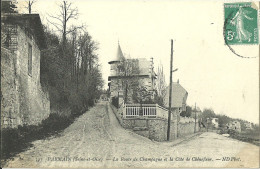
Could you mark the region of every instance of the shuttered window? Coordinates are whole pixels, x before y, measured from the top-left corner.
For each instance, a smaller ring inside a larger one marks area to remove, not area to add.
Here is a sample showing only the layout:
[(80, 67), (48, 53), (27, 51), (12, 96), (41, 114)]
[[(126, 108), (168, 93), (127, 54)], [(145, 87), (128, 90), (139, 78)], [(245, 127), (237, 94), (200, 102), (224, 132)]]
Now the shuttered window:
[(28, 75), (32, 76), (32, 45), (28, 43)]

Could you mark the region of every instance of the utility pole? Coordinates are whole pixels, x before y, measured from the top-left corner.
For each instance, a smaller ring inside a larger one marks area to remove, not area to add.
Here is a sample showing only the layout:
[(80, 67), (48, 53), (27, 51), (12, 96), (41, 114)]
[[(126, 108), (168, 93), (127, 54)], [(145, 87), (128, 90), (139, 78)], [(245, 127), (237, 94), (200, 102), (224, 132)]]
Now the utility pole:
[(172, 73), (178, 70), (179, 69), (172, 70), (173, 66), (173, 41), (171, 38), (171, 52), (170, 67), (170, 79), (169, 94), (169, 106), (168, 117), (168, 121), (167, 136), (167, 141), (169, 141), (170, 137), (170, 131), (171, 115), (171, 110), (172, 94)]

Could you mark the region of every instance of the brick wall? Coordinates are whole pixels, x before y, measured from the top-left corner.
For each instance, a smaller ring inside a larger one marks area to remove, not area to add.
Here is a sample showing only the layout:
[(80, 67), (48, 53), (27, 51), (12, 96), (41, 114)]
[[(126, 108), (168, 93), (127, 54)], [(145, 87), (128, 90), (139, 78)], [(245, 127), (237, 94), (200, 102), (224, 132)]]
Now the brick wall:
[[(42, 120), (48, 117), (50, 112), (50, 104), (49, 97), (48, 93), (43, 91), (41, 87), (40, 80), (40, 51), (37, 45), (33, 36), (31, 38), (25, 34), (23, 30), (18, 26), (18, 33), (17, 37), (18, 45), (17, 51), (11, 53), (7, 50), (1, 48), (1, 57), (2, 55), (1, 64), (2, 68), (1, 71), (1, 75), (2, 79), (1, 84), (2, 96), (2, 121), (3, 127), (16, 127), (19, 125), (27, 124), (30, 125), (35, 125), (39, 124)], [(31, 77), (28, 73), (28, 42), (32, 47), (32, 74)]]

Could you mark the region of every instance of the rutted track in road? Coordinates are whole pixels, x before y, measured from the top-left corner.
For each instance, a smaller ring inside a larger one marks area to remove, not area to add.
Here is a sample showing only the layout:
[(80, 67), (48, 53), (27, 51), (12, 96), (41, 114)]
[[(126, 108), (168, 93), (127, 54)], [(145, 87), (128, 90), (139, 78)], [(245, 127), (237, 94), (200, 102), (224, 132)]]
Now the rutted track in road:
[[(224, 137), (215, 133), (204, 133), (199, 137), (196, 136), (188, 139), (173, 147), (167, 143), (155, 142), (134, 133), (121, 127), (110, 106), (106, 103), (100, 103), (76, 119), (74, 123), (64, 130), (59, 137), (54, 137), (44, 140), (40, 140), (33, 142), (34, 146), (29, 150), (21, 153), (5, 167), (21, 168), (34, 167), (50, 167), (54, 168), (69, 167), (91, 168), (110, 167), (181, 167), (225, 167), (227, 164), (233, 166), (239, 166), (245, 163), (244, 167), (255, 167), (256, 161), (258, 166), (259, 151), (256, 151), (259, 147)], [(229, 164), (226, 162), (217, 161), (200, 163), (198, 162), (193, 163), (189, 162), (167, 161), (158, 162), (142, 161), (122, 161), (120, 157), (127, 158), (158, 158), (181, 157), (191, 156), (192, 157), (210, 157), (213, 159), (220, 158), (224, 156), (236, 156), (238, 153), (251, 151), (251, 157), (241, 155), (242, 158), (240, 163)], [(102, 162), (97, 160), (79, 161), (45, 161), (49, 157), (67, 157), (72, 157), (93, 158), (102, 159)], [(36, 159), (42, 158), (42, 162), (35, 162)], [(117, 157), (119, 161), (113, 161), (113, 157)]]
[[(106, 126), (104, 125), (105, 119), (102, 120), (102, 125), (103, 129), (106, 133), (109, 139), (109, 143), (108, 146), (109, 147), (108, 152), (106, 152), (103, 158), (103, 165), (105, 168), (109, 167), (113, 167), (112, 163), (113, 157), (115, 150), (115, 139), (112, 133), (110, 124), (110, 119), (108, 111), (108, 106), (106, 103), (105, 112), (106, 112), (105, 116), (107, 116), (106, 120), (108, 120), (108, 126)], [(109, 145), (109, 144), (113, 144), (111, 145)]]

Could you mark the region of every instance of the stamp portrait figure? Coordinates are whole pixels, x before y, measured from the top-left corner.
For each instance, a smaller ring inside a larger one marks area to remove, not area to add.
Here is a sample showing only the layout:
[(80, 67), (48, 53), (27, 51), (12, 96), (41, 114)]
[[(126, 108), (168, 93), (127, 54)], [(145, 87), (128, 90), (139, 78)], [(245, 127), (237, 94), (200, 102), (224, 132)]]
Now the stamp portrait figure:
[(247, 31), (244, 25), (244, 19), (252, 20), (254, 19), (246, 15), (252, 12), (248, 11), (240, 6), (239, 9), (236, 14), (232, 19), (230, 22), (231, 24), (236, 26), (236, 34), (237, 32), (236, 39), (240, 42), (242, 42), (242, 40), (245, 40), (249, 42), (251, 41), (252, 32), (251, 34), (249, 31)]

